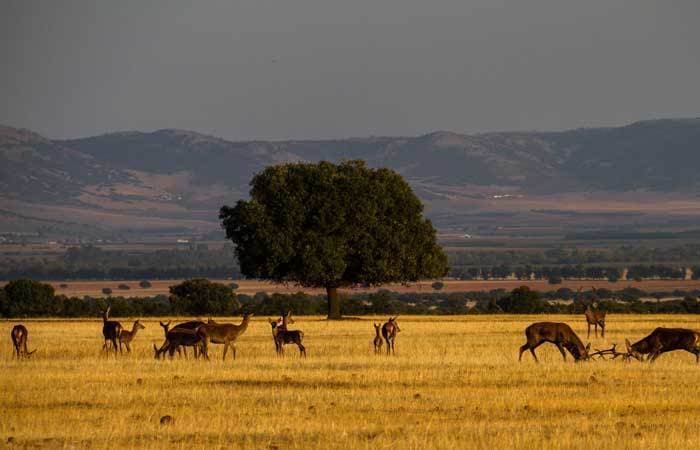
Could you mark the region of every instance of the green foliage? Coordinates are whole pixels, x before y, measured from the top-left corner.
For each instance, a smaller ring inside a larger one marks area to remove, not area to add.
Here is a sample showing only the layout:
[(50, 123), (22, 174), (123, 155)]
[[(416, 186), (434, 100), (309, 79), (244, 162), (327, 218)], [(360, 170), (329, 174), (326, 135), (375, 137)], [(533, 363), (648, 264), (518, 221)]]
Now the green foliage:
[(25, 279), (20, 279), (9, 282), (3, 289), (3, 296), (0, 300), (0, 314), (5, 317), (18, 317), (50, 315), (54, 310), (53, 300), (54, 296), (54, 290), (52, 286), (37, 281)]
[(182, 314), (205, 315), (230, 315), (234, 314), (239, 310), (240, 306), (233, 291), (226, 285), (209, 281), (201, 278), (188, 280), (170, 288), (171, 298), (171, 303), (175, 311)]
[(551, 275), (548, 280), (548, 283), (553, 285), (560, 284), (562, 283), (562, 279), (561, 276), (555, 275)]
[(448, 270), (446, 257), (436, 240), (436, 233), (430, 221), (422, 218), (423, 205), (400, 175), (390, 169), (370, 169), (361, 161), (350, 161), (338, 165), (325, 162), (314, 164), (295, 163), (269, 167), (252, 179), (251, 201), (239, 201), (235, 207), (222, 206), (219, 216), (227, 236), (236, 246), (236, 253), (242, 273), (247, 276), (280, 282), (293, 281), (309, 287), (324, 287), (329, 290), (329, 315), (335, 318), (339, 313), (339, 300), (335, 293), (335, 288), (356, 285), (374, 286), (389, 282), (405, 282), (444, 276)]
[(105, 295), (109, 295), (108, 296), (112, 294), (112, 289), (106, 287), (102, 289), (102, 293)]
[(119, 284), (118, 287), (118, 289), (123, 290), (130, 290), (130, 286), (126, 284)]
[(152, 285), (150, 281), (146, 280), (141, 280), (139, 284), (140, 287), (145, 289), (148, 288), (152, 287)]
[(530, 290), (527, 286), (521, 286), (521, 287), (514, 289), (509, 296), (502, 298), (497, 302), (502, 311), (508, 313), (542, 313), (547, 311), (547, 304), (541, 300), (538, 292)]

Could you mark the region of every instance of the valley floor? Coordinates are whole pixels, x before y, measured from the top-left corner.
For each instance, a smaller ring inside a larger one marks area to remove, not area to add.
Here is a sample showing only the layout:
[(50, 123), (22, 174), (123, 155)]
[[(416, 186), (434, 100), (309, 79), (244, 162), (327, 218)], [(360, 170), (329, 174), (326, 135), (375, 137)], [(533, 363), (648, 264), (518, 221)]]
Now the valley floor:
[[(295, 348), (288, 346), (285, 357), (276, 357), (266, 318), (256, 318), (239, 341), (237, 359), (221, 362), (222, 346), (211, 345), (211, 362), (181, 359), (154, 361), (152, 345), (163, 342), (163, 333), (156, 320), (147, 320), (132, 345), (134, 353), (115, 358), (101, 355), (101, 320), (24, 320), (29, 330), (29, 350), (39, 349), (28, 362), (12, 360), (9, 332), (14, 322), (0, 322), (0, 447), (12, 443), (18, 447), (169, 448), (370, 449), (386, 448), (441, 449), (589, 448), (676, 449), (696, 447), (700, 412), (700, 368), (691, 354), (680, 352), (664, 355), (654, 364), (618, 361), (564, 362), (553, 345), (539, 347), (540, 364), (535, 364), (527, 353), (518, 364), (518, 347), (524, 343), (524, 328), (532, 322), (545, 320), (566, 321), (586, 340), (583, 316), (495, 316), (443, 317), (401, 316), (395, 358), (372, 353), (373, 317), (332, 323), (318, 318), (298, 317), (293, 327), (304, 330), (308, 358), (300, 359)], [(677, 326), (700, 329), (700, 316), (609, 315), (607, 338), (592, 338), (593, 346), (601, 348), (646, 336), (655, 326)], [(162, 426), (159, 419), (170, 414), (174, 422)], [(120, 319), (127, 329), (132, 320)]]

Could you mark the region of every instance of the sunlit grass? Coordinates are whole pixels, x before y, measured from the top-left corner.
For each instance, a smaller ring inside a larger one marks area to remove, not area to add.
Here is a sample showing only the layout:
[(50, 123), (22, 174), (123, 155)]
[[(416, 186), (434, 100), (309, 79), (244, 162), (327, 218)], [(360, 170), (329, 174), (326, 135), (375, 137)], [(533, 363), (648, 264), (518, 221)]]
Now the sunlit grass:
[[(524, 343), (523, 329), (531, 322), (545, 320), (567, 321), (587, 342), (583, 316), (514, 316), (399, 317), (402, 332), (397, 337), (396, 358), (372, 353), (373, 318), (335, 322), (297, 316), (294, 327), (304, 329), (308, 358), (300, 360), (296, 346), (287, 346), (284, 358), (275, 356), (269, 325), (259, 317), (237, 343), (238, 359), (221, 362), (222, 346), (211, 345), (211, 362), (178, 359), (155, 362), (151, 344), (163, 342), (162, 330), (155, 320), (148, 320), (132, 344), (132, 355), (104, 357), (101, 353), (101, 321), (23, 321), (29, 329), (29, 349), (39, 348), (31, 361), (12, 361), (9, 332), (14, 322), (0, 323), (0, 447), (11, 437), (16, 445), (33, 447), (222, 448), (461, 448), (690, 448), (696, 446), (700, 404), (700, 370), (691, 354), (680, 352), (664, 355), (653, 365), (615, 361), (564, 364), (556, 347), (544, 345), (537, 350), (541, 363), (535, 364), (528, 353), (517, 363), (518, 347)], [(607, 339), (593, 339), (594, 348), (641, 337), (659, 325), (700, 328), (700, 316), (641, 316), (609, 315)], [(175, 424), (161, 426), (160, 417), (171, 414)], [(123, 326), (131, 328), (131, 320), (122, 319)]]

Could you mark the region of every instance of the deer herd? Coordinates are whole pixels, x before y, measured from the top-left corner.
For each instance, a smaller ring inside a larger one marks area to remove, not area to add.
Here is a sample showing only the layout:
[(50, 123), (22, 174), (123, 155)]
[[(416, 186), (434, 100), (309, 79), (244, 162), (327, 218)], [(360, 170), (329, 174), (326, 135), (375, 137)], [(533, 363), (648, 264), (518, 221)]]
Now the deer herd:
[[(567, 352), (577, 361), (620, 357), (627, 361), (633, 359), (643, 361), (646, 356), (651, 363), (664, 353), (681, 349), (695, 355), (696, 363), (700, 363), (700, 333), (693, 330), (681, 328), (657, 328), (649, 335), (633, 344), (625, 338), (626, 352), (618, 352), (615, 344), (609, 349), (591, 351), (591, 344), (584, 346), (583, 342), (568, 324), (556, 322), (539, 322), (529, 325), (525, 330), (526, 342), (519, 349), (519, 362), (525, 351), (529, 351), (537, 363), (536, 349), (545, 342), (556, 345), (565, 362)], [(245, 313), (240, 324), (218, 323), (210, 318), (207, 322), (197, 320), (180, 323), (171, 328), (172, 322), (160, 323), (164, 333), (164, 340), (160, 347), (153, 345), (154, 357), (158, 359), (167, 353), (171, 359), (176, 352), (187, 357), (187, 347), (192, 347), (193, 357), (209, 359), (209, 344), (223, 345), (223, 361), (230, 348), (234, 361), (236, 357), (236, 340), (247, 330), (252, 314)], [(125, 346), (127, 353), (131, 353), (131, 344), (139, 330), (146, 328), (137, 319), (130, 330), (124, 329), (120, 322), (109, 319), (110, 306), (103, 313), (103, 353), (122, 353)], [(291, 330), (287, 327), (294, 322), (290, 311), (276, 320), (268, 319), (276, 352), (282, 356), (286, 344), (297, 345), (300, 356), (306, 357), (306, 349), (303, 343), (304, 333), (300, 330)], [(396, 317), (391, 317), (383, 324), (373, 323), (375, 334), (373, 344), (375, 353), (381, 353), (385, 342), (387, 355), (395, 355), (395, 344), (397, 333), (401, 331)], [(12, 327), (11, 337), (14, 348), (13, 358), (29, 358), (36, 350), (28, 351), (28, 330), (23, 324)], [(590, 339), (590, 328), (593, 324), (596, 338), (598, 326), (601, 330), (601, 336), (605, 337), (605, 312), (599, 310), (595, 303), (589, 303), (584, 312)]]

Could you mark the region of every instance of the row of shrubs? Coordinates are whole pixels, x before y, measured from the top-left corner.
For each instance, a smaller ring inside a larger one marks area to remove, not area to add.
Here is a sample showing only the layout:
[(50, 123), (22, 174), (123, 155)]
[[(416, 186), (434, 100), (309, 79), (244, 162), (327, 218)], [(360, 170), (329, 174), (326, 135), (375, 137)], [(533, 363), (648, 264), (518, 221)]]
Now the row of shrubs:
[[(170, 288), (170, 296), (90, 298), (56, 295), (51, 285), (25, 279), (9, 282), (0, 292), (0, 317), (99, 317), (109, 303), (114, 316), (157, 316), (180, 315), (203, 316), (213, 315), (220, 316), (236, 315), (244, 311), (261, 316), (275, 316), (292, 309), (297, 315), (327, 315), (327, 302), (325, 296), (314, 296), (303, 293), (269, 295), (263, 292), (253, 295), (235, 294), (236, 285), (226, 285), (203, 279), (191, 279)], [(399, 293), (383, 290), (377, 292), (343, 296), (341, 310), (344, 315), (408, 314), (439, 315), (508, 313), (515, 314), (558, 313), (581, 313), (587, 304), (596, 301), (601, 309), (616, 313), (700, 313), (699, 291), (678, 291), (651, 294), (632, 288), (616, 291), (600, 289), (577, 293), (566, 288), (544, 293), (533, 291), (526, 287), (520, 287), (509, 292), (502, 289), (488, 291), (453, 293)], [(646, 297), (664, 298), (670, 295), (679, 299), (670, 301), (641, 301)], [(568, 304), (554, 301), (572, 299)]]

